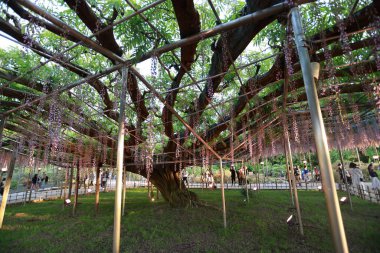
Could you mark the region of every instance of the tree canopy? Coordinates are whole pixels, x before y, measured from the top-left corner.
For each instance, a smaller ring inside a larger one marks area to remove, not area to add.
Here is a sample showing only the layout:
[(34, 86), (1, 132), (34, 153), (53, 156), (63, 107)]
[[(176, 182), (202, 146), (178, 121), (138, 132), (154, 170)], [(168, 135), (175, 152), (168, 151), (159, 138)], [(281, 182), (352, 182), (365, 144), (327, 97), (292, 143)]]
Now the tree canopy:
[[(164, 106), (133, 71), (128, 71), (126, 114), (125, 162), (127, 170), (146, 176), (164, 192), (171, 192), (179, 187), (178, 170), (190, 165), (208, 166), (215, 158), (173, 114), (171, 107), (220, 155), (233, 163), (235, 159), (258, 161), (263, 158), (284, 153), (283, 134), (287, 129), (290, 133), (292, 147), (296, 153), (315, 150), (305, 91), (288, 15), (289, 7), (281, 0), (266, 1), (252, 0), (221, 1), (189, 0), (154, 1), (112, 0), (74, 0), (38, 1), (35, 5), (26, 0), (1, 0), (0, 35), (12, 42), (12, 46), (0, 50), (1, 111), (6, 117), (3, 146), (7, 146), (15, 139), (21, 147), (20, 152), (46, 163), (51, 163), (66, 167), (78, 162), (83, 167), (95, 166), (99, 161), (112, 167), (116, 160), (116, 144), (118, 112), (121, 83), (120, 58), (135, 66), (166, 101)], [(378, 145), (380, 139), (379, 122), (380, 18), (380, 1), (293, 1), (300, 5), (312, 61), (321, 63), (318, 90), (330, 146), (346, 148)], [(191, 37), (203, 31), (279, 4), (284, 4), (283, 11), (221, 33), (210, 38), (195, 40), (179, 48), (159, 54), (153, 52), (179, 40)], [(82, 85), (69, 86), (85, 79)], [(285, 116), (287, 120), (285, 126), (281, 119)], [(172, 180), (172, 184), (163, 183)]]

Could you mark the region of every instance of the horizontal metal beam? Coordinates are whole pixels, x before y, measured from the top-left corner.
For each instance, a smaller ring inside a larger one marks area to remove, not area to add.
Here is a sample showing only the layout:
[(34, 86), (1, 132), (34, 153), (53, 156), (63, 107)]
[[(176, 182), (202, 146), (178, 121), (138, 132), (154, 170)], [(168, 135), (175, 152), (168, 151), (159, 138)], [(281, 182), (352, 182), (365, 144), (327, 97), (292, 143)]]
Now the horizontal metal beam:
[(52, 92), (48, 94), (39, 97), (33, 100), (23, 104), (13, 109), (7, 111), (2, 114), (5, 115), (5, 116), (20, 110), (26, 107), (36, 103), (42, 100), (51, 98), (53, 96), (58, 95), (64, 92), (82, 84), (88, 82), (93, 81), (111, 73), (119, 69), (123, 66), (123, 62), (118, 64), (113, 66), (113, 67), (106, 69), (106, 70), (96, 74), (87, 77), (67, 85)]
[(68, 25), (59, 19), (42, 9), (35, 4), (27, 0), (16, 0), (19, 4), (38, 14), (59, 27), (63, 29), (70, 35), (74, 37), (83, 42), (89, 47), (94, 50), (117, 62), (125, 62), (125, 59), (116, 54), (100, 45), (91, 39), (87, 37), (81, 33), (72, 28)]
[(286, 2), (277, 4), (265, 9), (261, 10), (255, 12), (226, 23), (218, 25), (212, 28), (205, 30), (193, 35), (156, 49), (144, 54), (140, 58), (130, 59), (135, 63), (147, 60), (153, 56), (156, 56), (190, 44), (212, 37), (223, 32), (228, 31), (253, 22), (257, 22), (268, 17), (279, 14), (285, 11), (289, 10), (289, 4)]
[[(219, 25), (207, 30), (202, 31), (197, 34), (177, 41), (153, 50), (138, 58), (133, 58), (121, 63), (119, 63), (104, 71), (87, 77), (70, 84), (48, 94), (33, 100), (20, 106), (5, 112), (4, 115), (8, 115), (21, 109), (25, 108), (25, 107), (38, 102), (43, 99), (49, 98), (87, 82), (99, 78), (119, 69), (124, 65), (128, 67), (132, 65), (146, 60), (153, 56), (168, 52), (173, 50), (216, 35), (225, 31), (231, 30), (243, 25), (258, 21), (273, 15), (276, 15), (290, 8), (289, 7), (288, 3), (281, 3), (263, 10), (258, 11), (240, 18), (234, 20), (224, 24)], [(100, 52), (104, 52), (105, 48), (98, 48)], [(26, 2), (26, 0), (17, 0), (20, 1)], [(87, 44), (83, 41), (84, 44)]]
[(195, 138), (199, 140), (208, 150), (214, 154), (217, 159), (223, 159), (201, 136), (200, 137), (197, 133), (178, 113), (175, 109), (166, 102), (165, 98), (162, 97), (157, 91), (140, 73), (132, 67), (131, 66), (130, 71), (138, 78), (139, 78), (148, 89), (165, 105), (181, 123), (195, 136)]

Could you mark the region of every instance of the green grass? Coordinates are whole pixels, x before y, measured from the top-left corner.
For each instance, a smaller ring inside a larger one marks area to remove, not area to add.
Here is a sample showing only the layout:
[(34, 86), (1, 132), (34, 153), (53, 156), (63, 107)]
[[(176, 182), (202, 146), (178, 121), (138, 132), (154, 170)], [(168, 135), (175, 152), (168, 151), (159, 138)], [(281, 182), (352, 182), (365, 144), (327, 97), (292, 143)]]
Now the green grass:
[[(226, 191), (228, 229), (224, 231), (220, 209), (220, 191), (196, 191), (200, 198), (208, 203), (208, 207), (181, 209), (170, 208), (162, 199), (155, 202), (148, 202), (146, 190), (129, 190), (127, 194), (127, 214), (123, 217), (121, 242), (122, 252), (334, 252), (327, 219), (327, 214), (323, 194), (319, 192), (299, 191), (300, 202), (303, 217), (305, 236), (301, 238), (296, 227), (289, 227), (285, 222), (291, 211), (288, 191), (263, 191), (253, 194), (249, 204), (245, 204), (243, 195), (237, 190)], [(63, 210), (61, 201), (50, 201), (22, 206), (8, 206), (3, 228), (0, 232), (0, 252), (112, 252), (113, 216), (113, 193), (101, 194), (100, 212), (96, 217), (94, 211), (94, 196), (81, 197), (77, 215), (71, 218), (71, 208)], [(341, 207), (350, 249), (353, 252), (379, 252), (379, 243), (380, 205), (371, 203), (354, 198), (354, 212), (350, 212), (348, 204)]]

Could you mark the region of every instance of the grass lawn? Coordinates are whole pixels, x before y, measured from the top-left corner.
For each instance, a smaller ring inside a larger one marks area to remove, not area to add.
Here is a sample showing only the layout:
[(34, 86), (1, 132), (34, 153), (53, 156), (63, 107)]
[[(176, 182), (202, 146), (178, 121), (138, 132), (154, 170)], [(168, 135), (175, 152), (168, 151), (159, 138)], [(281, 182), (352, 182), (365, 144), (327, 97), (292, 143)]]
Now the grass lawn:
[[(122, 252), (334, 252), (328, 224), (323, 193), (310, 191), (300, 191), (299, 195), (304, 224), (305, 237), (301, 237), (296, 227), (289, 227), (285, 222), (291, 212), (288, 191), (262, 191), (253, 195), (248, 204), (244, 203), (244, 197), (239, 190), (226, 190), (228, 230), (223, 230), (222, 214), (220, 210), (220, 191), (199, 190), (195, 192), (210, 206), (184, 209), (172, 209), (161, 199), (152, 203), (148, 201), (146, 190), (128, 190), (126, 206), (127, 213), (122, 219), (122, 235), (121, 242)], [(71, 208), (62, 209), (62, 201), (50, 201), (32, 204), (8, 206), (3, 228), (0, 232), (0, 252), (112, 252), (113, 216), (113, 203), (114, 193), (101, 194), (100, 214), (94, 215), (94, 196), (80, 197), (80, 203), (76, 217), (71, 217)], [(380, 233), (380, 205), (354, 198), (354, 212), (350, 212), (348, 204), (341, 207), (350, 249), (353, 252), (380, 252), (380, 244), (378, 240)]]

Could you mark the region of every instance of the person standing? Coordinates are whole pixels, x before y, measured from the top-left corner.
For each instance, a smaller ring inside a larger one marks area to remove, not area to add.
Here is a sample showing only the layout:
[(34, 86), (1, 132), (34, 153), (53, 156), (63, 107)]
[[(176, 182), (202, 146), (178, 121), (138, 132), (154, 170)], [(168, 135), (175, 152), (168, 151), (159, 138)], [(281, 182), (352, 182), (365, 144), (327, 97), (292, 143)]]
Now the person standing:
[(340, 177), (340, 181), (343, 183), (345, 183), (344, 178), (343, 170), (342, 165), (340, 162), (338, 165), (337, 173), (338, 172)]
[(38, 174), (35, 174), (32, 179), (32, 185), (31, 189), (37, 191), (38, 189)]
[(243, 185), (244, 174), (244, 170), (243, 165), (238, 171), (238, 175), (239, 185)]
[(302, 171), (303, 174), (303, 178), (305, 182), (308, 182), (309, 180), (309, 172), (306, 164), (304, 164), (304, 167)]
[(301, 186), (300, 177), (300, 170), (297, 165), (296, 167), (295, 165), (294, 170), (294, 174), (296, 183), (300, 184), (298, 185)]
[(352, 184), (354, 187), (358, 187), (360, 186), (362, 181), (363, 181), (363, 174), (360, 168), (358, 168), (356, 164), (352, 162), (351, 162), (349, 166), (350, 170), (350, 172), (352, 179)]
[(94, 172), (92, 171), (90, 171), (89, 178), (89, 186), (93, 186), (93, 182), (95, 177), (94, 174)]
[(184, 183), (185, 185), (186, 183), (187, 188), (189, 188), (188, 177), (188, 173), (186, 169), (183, 169), (182, 172), (182, 179)]
[(235, 165), (231, 165), (230, 172), (231, 172), (231, 176), (232, 186), (235, 184), (236, 178), (236, 172), (234, 166)]
[(370, 163), (368, 167), (369, 176), (371, 177), (372, 187), (372, 189), (376, 189), (380, 190), (380, 179), (379, 181), (378, 176), (376, 172), (373, 167), (373, 163)]
[(46, 184), (46, 180), (45, 182), (46, 177), (46, 173), (44, 171), (41, 178), (41, 188), (44, 189)]
[(320, 181), (320, 172), (317, 167), (314, 167), (314, 169), (315, 181)]

